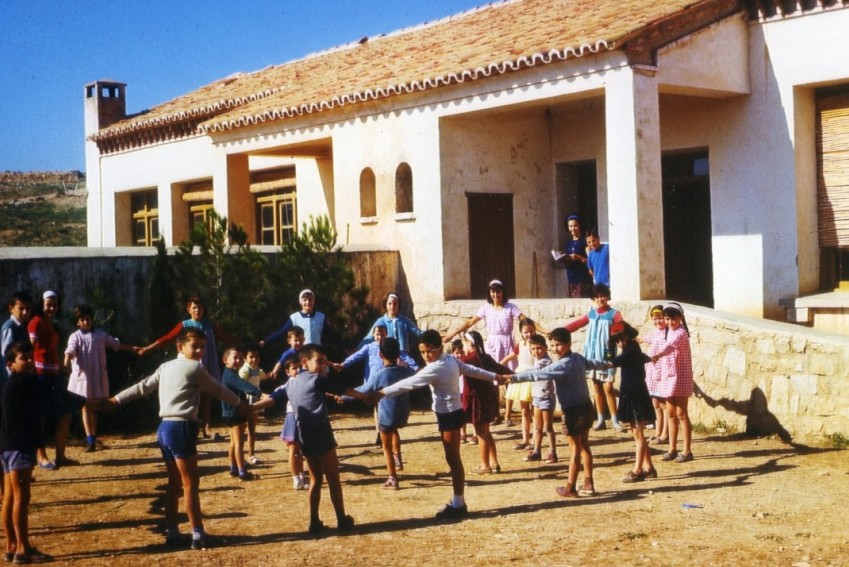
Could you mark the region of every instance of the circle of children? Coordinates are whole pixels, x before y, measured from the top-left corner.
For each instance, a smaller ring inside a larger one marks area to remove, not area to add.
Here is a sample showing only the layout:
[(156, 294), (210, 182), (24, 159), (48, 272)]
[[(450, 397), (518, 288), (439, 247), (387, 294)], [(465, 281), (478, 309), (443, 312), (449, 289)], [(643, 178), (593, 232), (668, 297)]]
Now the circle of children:
[[(309, 489), (310, 534), (324, 530), (318, 509), (322, 485), (326, 479), (339, 530), (352, 530), (355, 520), (345, 512), (335, 441), (328, 413), (328, 396), (341, 401), (355, 398), (376, 406), (375, 419), (389, 475), (382, 488), (397, 489), (403, 465), (399, 429), (406, 425), (410, 411), (409, 392), (428, 385), (453, 488), (452, 500), (436, 513), (436, 519), (458, 519), (469, 513), (464, 497), (465, 472), (459, 447), (466, 441), (479, 444), (481, 464), (469, 471), (477, 475), (502, 472), (490, 427), (500, 422), (499, 385), (507, 384), (505, 420), (511, 425), (514, 404), (521, 414), (522, 439), (514, 449), (529, 451), (523, 460), (557, 463), (553, 414), (558, 401), (562, 412), (562, 429), (571, 451), (567, 484), (555, 490), (564, 499), (596, 495), (589, 432), (605, 428), (606, 413), (618, 431), (628, 422), (636, 444), (636, 461), (622, 482), (639, 482), (656, 476), (644, 430), (656, 420), (656, 441), (670, 444), (662, 460), (683, 463), (693, 459), (687, 401), (692, 392), (692, 372), (688, 334), (681, 305), (672, 303), (650, 309), (654, 329), (644, 341), (635, 340), (638, 333), (609, 305), (610, 289), (602, 283), (593, 288), (594, 307), (586, 315), (546, 334), (509, 301), (502, 281), (491, 280), (486, 301), (475, 315), (448, 333), (422, 329), (402, 314), (400, 296), (391, 292), (385, 299), (386, 314), (377, 320), (357, 351), (341, 363), (329, 363), (321, 345), (324, 315), (315, 309), (315, 295), (308, 289), (299, 294), (300, 309), (260, 345), (285, 335), (289, 346), (269, 374), (289, 379), (268, 396), (258, 386), (264, 377), (257, 349), (226, 348), (219, 358), (215, 345), (222, 331), (205, 317), (203, 300), (194, 296), (186, 306), (190, 317), (147, 347), (126, 346), (93, 325), (93, 308), (81, 304), (72, 311), (76, 327), (60, 360), (59, 337), (53, 325), (61, 300), (54, 291), (45, 291), (34, 305), (28, 293), (16, 292), (8, 302), (10, 317), (2, 326), (2, 349), (7, 373), (0, 406), (0, 448), (4, 475), (2, 517), (6, 540), (5, 559), (17, 563), (47, 562), (52, 558), (31, 546), (26, 529), (33, 468), (48, 470), (77, 463), (65, 455), (71, 412), (80, 409), (87, 440), (85, 451), (97, 451), (97, 413), (158, 391), (161, 422), (156, 437), (168, 474), (165, 510), (166, 544), (183, 545), (178, 526), (178, 501), (182, 495), (192, 533), (191, 550), (208, 547), (199, 498), (198, 437), (207, 435), (210, 397), (222, 400), (222, 416), (230, 430), (230, 474), (244, 481), (256, 478), (247, 467), (259, 462), (254, 453), (255, 412), (272, 406), (287, 407), (281, 438), (287, 443), (294, 489)], [(109, 398), (104, 349), (126, 349), (141, 354), (176, 339), (177, 355), (141, 381)], [(365, 360), (365, 382), (355, 390), (340, 383), (329, 370), (337, 371)], [(44, 423), (57, 423), (54, 460), (46, 456)], [(571, 332), (588, 327), (583, 356), (571, 351)], [(425, 366), (419, 369), (409, 354), (411, 345), (417, 345)], [(616, 366), (622, 369), (618, 401), (613, 388)], [(486, 324), (487, 338), (471, 328), (481, 320)], [(683, 435), (683, 452), (676, 452), (679, 426)], [(514, 344), (513, 327), (517, 320), (521, 339)], [(60, 374), (63, 365), (71, 370), (67, 384)], [(550, 452), (542, 459), (543, 433)], [(588, 378), (595, 391), (595, 406), (590, 396)], [(465, 435), (467, 424), (474, 426), (474, 435)], [(305, 478), (303, 458), (308, 466), (309, 480)], [(579, 470), (583, 470), (582, 485), (577, 484)], [(247, 432), (247, 458), (242, 450)]]

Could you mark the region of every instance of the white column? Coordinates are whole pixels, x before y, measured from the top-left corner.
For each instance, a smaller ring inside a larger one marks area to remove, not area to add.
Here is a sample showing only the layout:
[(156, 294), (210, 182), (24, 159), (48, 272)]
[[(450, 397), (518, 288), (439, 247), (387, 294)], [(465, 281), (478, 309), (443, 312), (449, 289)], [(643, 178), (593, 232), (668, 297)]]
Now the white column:
[(659, 102), (657, 84), (652, 72), (624, 68), (611, 73), (605, 93), (607, 173), (611, 284), (612, 293), (615, 299), (636, 300), (664, 297), (665, 293)]

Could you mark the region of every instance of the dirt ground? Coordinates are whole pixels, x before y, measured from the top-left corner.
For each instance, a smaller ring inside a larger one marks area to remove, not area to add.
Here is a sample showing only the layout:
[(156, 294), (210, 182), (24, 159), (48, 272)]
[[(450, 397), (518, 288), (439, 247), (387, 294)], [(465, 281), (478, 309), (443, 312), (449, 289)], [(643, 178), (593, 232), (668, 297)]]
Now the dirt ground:
[[(241, 483), (227, 475), (227, 440), (201, 443), (201, 496), (207, 531), (218, 538), (215, 548), (195, 552), (181, 549), (171, 550), (163, 545), (161, 506), (165, 475), (153, 434), (130, 437), (104, 437), (105, 449), (85, 455), (77, 445), (68, 452), (82, 463), (53, 472), (36, 471), (30, 527), (36, 545), (62, 563), (115, 566), (148, 564), (261, 565), (516, 565), (849, 565), (849, 539), (843, 507), (849, 495), (847, 452), (839, 450), (788, 446), (775, 439), (695, 434), (695, 461), (683, 464), (655, 462), (660, 478), (634, 484), (620, 483), (634, 455), (630, 435), (605, 431), (591, 434), (598, 496), (563, 501), (553, 491), (565, 482), (566, 464), (524, 463), (524, 453), (511, 449), (519, 433), (517, 427), (494, 426), (503, 473), (480, 477), (468, 475), (466, 496), (471, 514), (461, 522), (438, 523), (432, 516), (452, 495), (432, 412), (416, 411), (402, 434), (406, 469), (400, 476), (401, 489), (393, 492), (380, 488), (386, 475), (381, 452), (373, 446), (374, 432), (368, 415), (334, 415), (347, 510), (358, 522), (354, 532), (340, 535), (332, 528), (318, 538), (307, 535), (308, 511), (306, 491), (293, 491), (283, 444), (277, 437), (281, 422), (261, 422), (259, 428), (257, 481)], [(467, 471), (479, 463), (478, 447), (464, 444), (462, 452)], [(322, 498), (322, 517), (328, 525), (336, 525), (326, 488)], [(561, 460), (569, 455), (564, 438), (557, 436)]]

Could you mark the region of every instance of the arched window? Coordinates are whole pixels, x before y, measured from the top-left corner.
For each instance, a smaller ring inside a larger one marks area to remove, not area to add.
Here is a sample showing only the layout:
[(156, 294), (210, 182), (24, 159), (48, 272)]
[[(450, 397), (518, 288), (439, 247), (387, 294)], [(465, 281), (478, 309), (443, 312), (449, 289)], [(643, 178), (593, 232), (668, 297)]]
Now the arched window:
[(413, 180), (411, 167), (406, 162), (402, 162), (396, 169), (395, 178), (395, 187), (396, 213), (413, 213)]
[(362, 170), (360, 177), (360, 216), (364, 218), (377, 217), (376, 202), (376, 187), (375, 174), (371, 168), (366, 168)]

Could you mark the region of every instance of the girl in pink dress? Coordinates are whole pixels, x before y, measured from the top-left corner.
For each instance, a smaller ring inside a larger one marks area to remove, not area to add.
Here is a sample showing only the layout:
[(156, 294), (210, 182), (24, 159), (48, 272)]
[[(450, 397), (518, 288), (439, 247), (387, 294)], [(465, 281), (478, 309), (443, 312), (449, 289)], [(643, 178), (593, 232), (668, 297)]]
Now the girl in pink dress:
[(73, 318), (79, 330), (70, 336), (65, 351), (64, 366), (72, 368), (68, 384), (68, 391), (85, 400), (82, 410), (82, 419), (87, 441), (85, 452), (92, 452), (96, 450), (97, 410), (98, 402), (109, 397), (109, 385), (107, 373), (106, 354), (107, 347), (113, 350), (124, 350), (139, 353), (140, 348), (121, 344), (119, 340), (98, 329), (93, 328), (94, 309), (89, 305), (84, 304), (74, 307)]
[[(688, 400), (693, 392), (693, 374), (689, 332), (684, 317), (683, 308), (677, 303), (668, 303), (664, 309), (664, 317), (668, 327), (665, 344), (661, 350), (651, 358), (654, 363), (660, 361), (661, 377), (658, 392), (666, 399), (669, 437), (669, 449), (660, 460), (682, 463), (694, 460), (691, 448), (692, 438), (692, 427), (688, 413)], [(683, 435), (683, 451), (679, 454), (677, 450), (677, 441), (679, 424)]]
[[(660, 377), (660, 363), (648, 362), (645, 364), (646, 376), (646, 382), (655, 410), (656, 421), (655, 428), (655, 435), (651, 437), (650, 442), (663, 443), (668, 442), (666, 411), (664, 405), (665, 399), (659, 394)], [(666, 343), (667, 327), (664, 316), (662, 305), (654, 305), (649, 312), (654, 328), (646, 337), (644, 341), (647, 347), (646, 354), (651, 357), (660, 352)]]

